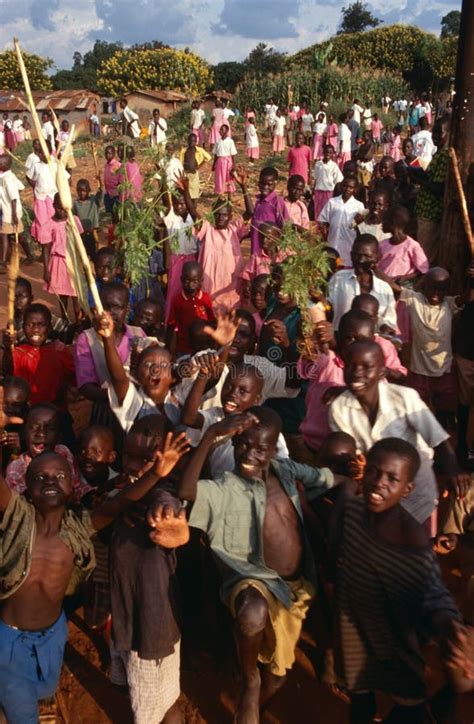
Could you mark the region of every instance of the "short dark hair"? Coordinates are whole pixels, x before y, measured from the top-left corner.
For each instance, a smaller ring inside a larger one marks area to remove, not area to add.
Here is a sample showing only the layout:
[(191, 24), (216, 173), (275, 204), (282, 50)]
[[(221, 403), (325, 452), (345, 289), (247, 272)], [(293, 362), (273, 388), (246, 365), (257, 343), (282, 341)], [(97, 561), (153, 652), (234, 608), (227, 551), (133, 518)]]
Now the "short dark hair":
[(90, 191), (91, 188), (89, 180), (84, 178), (82, 178), (78, 180), (76, 184), (76, 189), (82, 186), (86, 188)]
[(290, 176), (287, 183), (288, 187), (301, 183), (305, 184), (305, 180), (302, 176), (298, 174), (295, 174)]
[(277, 437), (282, 431), (283, 427), (280, 415), (271, 408), (264, 406), (255, 406), (248, 409), (247, 412), (252, 414), (258, 419), (258, 423), (255, 427), (262, 429), (275, 431)]
[(33, 296), (32, 286), (30, 282), (30, 281), (25, 278), (21, 277), (17, 277), (15, 284), (15, 286), (21, 286), (25, 288), (30, 296)]
[(237, 308), (235, 314), (236, 312), (236, 317), (246, 321), (249, 325), (251, 329), (252, 334), (256, 334), (256, 323), (255, 319), (253, 315), (249, 310), (242, 308)]
[(25, 422), (27, 422), (31, 416), (37, 411), (41, 409), (42, 410), (48, 410), (54, 413), (55, 418), (56, 418), (59, 426), (60, 420), (60, 412), (58, 407), (52, 403), (46, 402), (39, 402), (32, 405), (29, 409), (26, 416)]
[(413, 445), (407, 441), (400, 438), (388, 437), (379, 440), (371, 447), (366, 456), (368, 462), (375, 453), (391, 453), (405, 459), (409, 462), (411, 478), (414, 479), (420, 467), (421, 463), (420, 455)]
[(242, 363), (238, 364), (229, 365), (230, 371), (232, 374), (233, 379), (238, 376), (247, 376), (252, 377), (257, 380), (260, 387), (260, 393), (263, 388), (264, 380), (262, 372), (254, 365), (247, 363)]
[(375, 305), (378, 312), (379, 306), (379, 300), (373, 295), (367, 292), (363, 292), (355, 296), (352, 302), (351, 311), (361, 312), (366, 313), (361, 309), (358, 304), (366, 302)]
[(104, 425), (90, 425), (81, 431), (78, 436), (78, 443), (80, 446), (87, 435), (95, 434), (94, 433), (103, 435), (108, 438), (112, 445), (112, 447), (115, 447), (115, 441), (113, 431), (108, 427)]
[(100, 291), (100, 296), (102, 300), (107, 293), (114, 292), (119, 292), (123, 294), (126, 298), (126, 302), (128, 305), (129, 297), (129, 289), (123, 282), (119, 281), (113, 281), (104, 283)]
[(354, 322), (360, 322), (371, 326), (375, 332), (375, 326), (373, 321), (370, 315), (366, 312), (362, 310), (355, 309), (351, 309), (342, 316), (339, 323), (339, 330), (340, 335), (345, 328)]
[(95, 254), (95, 258), (96, 260), (101, 257), (104, 256), (110, 256), (115, 257), (115, 253), (116, 253), (113, 247), (105, 246), (103, 246), (98, 249)]
[(271, 166), (267, 166), (262, 169), (260, 173), (259, 178), (260, 180), (265, 177), (271, 177), (278, 181), (279, 177), (279, 173), (277, 169), (275, 167)]
[(25, 394), (28, 399), (30, 398), (31, 390), (30, 384), (27, 380), (22, 377), (14, 375), (9, 375), (4, 378), (3, 383), (3, 388), (13, 388), (21, 390)]
[(202, 266), (199, 262), (195, 261), (188, 261), (183, 264), (181, 274), (181, 279), (187, 274), (196, 271), (202, 276), (203, 274), (203, 270)]
[(127, 435), (127, 436), (138, 435), (142, 435), (146, 437), (152, 438), (154, 444), (158, 444), (162, 440), (164, 441), (165, 436), (171, 430), (171, 425), (166, 416), (158, 414), (153, 414), (149, 415), (145, 415), (134, 422)]
[(377, 239), (374, 235), (368, 233), (364, 233), (356, 237), (355, 241), (353, 242), (353, 248), (355, 244), (361, 245), (362, 244), (369, 244), (377, 248), (379, 247), (379, 243)]
[(66, 469), (68, 470), (70, 478), (72, 477), (72, 472), (71, 467), (67, 459), (63, 456), (58, 454), (51, 450), (46, 450), (34, 458), (30, 463), (26, 471), (25, 480), (27, 487), (28, 487), (35, 469), (41, 462), (44, 459), (52, 457), (59, 461), (63, 462)]
[(27, 318), (33, 314), (40, 313), (44, 315), (49, 326), (51, 326), (52, 320), (52, 315), (50, 310), (43, 304), (38, 302), (34, 302), (28, 306), (24, 312), (23, 323), (25, 323)]

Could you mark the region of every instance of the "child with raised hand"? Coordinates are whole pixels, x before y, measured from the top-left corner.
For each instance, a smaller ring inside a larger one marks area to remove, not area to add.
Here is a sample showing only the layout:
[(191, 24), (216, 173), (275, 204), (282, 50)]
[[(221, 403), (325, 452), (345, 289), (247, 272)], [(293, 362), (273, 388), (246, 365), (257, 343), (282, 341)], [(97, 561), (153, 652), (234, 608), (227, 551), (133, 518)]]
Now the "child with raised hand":
[[(435, 639), (440, 648), (451, 684), (458, 690), (462, 676), (473, 677), (467, 651), (467, 637), (458, 611), (441, 578), (440, 570), (423, 529), (404, 509), (406, 501), (410, 500), (420, 464), (420, 458), (415, 446), (398, 437), (390, 437), (376, 442), (367, 453), (367, 463), (362, 481), (363, 495), (357, 497), (346, 495), (335, 509), (332, 524), (334, 532), (332, 547), (336, 563), (336, 642), (335, 649), (336, 671), (351, 700), (351, 722), (370, 722), (376, 713), (375, 692), (384, 692), (394, 699), (394, 706), (386, 722), (421, 722), (425, 719), (427, 698), (424, 663), (420, 648), (427, 638)], [(452, 710), (445, 720), (454, 720)]]
[(150, 414), (162, 414), (173, 421), (177, 421), (176, 407), (170, 402), (170, 387), (173, 382), (171, 353), (165, 348), (153, 343), (143, 349), (136, 360), (135, 371), (136, 384), (130, 378), (123, 366), (114, 338), (114, 320), (110, 312), (105, 311), (101, 314), (96, 314), (93, 320), (94, 327), (103, 344), (105, 361), (110, 379), (105, 385), (111, 410), (126, 433), (138, 418)]
[(365, 292), (370, 293), (379, 300), (379, 332), (393, 333), (397, 327), (397, 323), (394, 293), (389, 283), (381, 279), (375, 273), (379, 256), (379, 247), (377, 239), (369, 234), (363, 234), (355, 239), (350, 255), (352, 269), (338, 271), (330, 280), (328, 286), (328, 297), (333, 309), (333, 326), (337, 330), (341, 316), (350, 309), (354, 297)]
[(211, 161), (211, 155), (203, 148), (197, 145), (198, 138), (195, 132), (188, 135), (188, 144), (186, 148), (181, 148), (179, 155), (179, 159), (183, 165), (184, 173), (188, 180), (189, 188), (189, 192), (192, 199), (197, 199), (201, 196), (199, 169), (207, 161)]
[(170, 301), (170, 309), (167, 324), (167, 347), (175, 352), (178, 356), (192, 352), (189, 340), (189, 328), (195, 319), (201, 319), (211, 323), (215, 318), (212, 299), (210, 295), (202, 291), (203, 273), (202, 266), (196, 261), (187, 261), (182, 265), (181, 276), (181, 291), (176, 293)]
[(180, 176), (179, 185), (183, 192), (186, 205), (189, 212), (195, 222), (195, 234), (200, 243), (198, 259), (203, 271), (203, 280), (202, 285), (203, 291), (211, 295), (215, 309), (222, 307), (228, 309), (234, 309), (240, 302), (240, 294), (239, 281), (243, 263), (240, 245), (243, 238), (249, 234), (249, 228), (246, 221), (252, 215), (253, 207), (246, 188), (247, 177), (244, 169), (239, 169), (239, 174), (234, 173), (234, 178), (241, 188), (243, 193), (246, 210), (244, 216), (240, 216), (236, 219), (232, 220), (232, 208), (226, 200), (217, 199), (213, 206), (214, 224), (201, 217), (196, 208), (189, 194), (187, 180)]
[[(341, 480), (327, 469), (316, 469), (288, 460), (275, 459), (282, 427), (279, 415), (265, 407), (249, 407), (244, 415), (233, 414), (210, 427), (196, 450), (179, 482), (178, 491), (180, 498), (194, 502), (189, 524), (206, 532), (223, 576), (221, 598), (228, 605), (237, 627), (237, 641), (242, 678), (242, 688), (237, 707), (236, 722), (255, 722), (259, 721), (259, 709), (283, 684), (287, 673), (294, 661), (294, 651), (300, 635), (303, 620), (314, 592), (315, 572), (313, 557), (304, 529), (302, 512), (295, 480), (303, 484), (308, 500), (313, 500)], [(215, 443), (223, 435), (233, 447), (234, 465), (212, 479), (198, 480), (202, 464)], [(153, 527), (153, 513), (149, 522)]]
[(112, 216), (114, 222), (116, 207), (119, 201), (119, 186), (122, 180), (121, 171), (122, 163), (116, 156), (116, 150), (114, 146), (108, 145), (105, 149), (105, 157), (106, 161), (104, 167), (103, 174), (105, 194), (104, 195), (104, 203), (105, 211)]
[(255, 116), (248, 118), (246, 127), (245, 131), (246, 143), (246, 155), (252, 165), (259, 158), (259, 141), (256, 126), (256, 121)]
[(212, 169), (214, 172), (214, 191), (216, 194), (231, 193), (236, 191), (232, 173), (234, 166), (234, 158), (237, 154), (237, 150), (234, 142), (229, 133), (229, 127), (225, 122), (220, 128), (220, 139), (216, 141), (213, 149), (214, 159)]
[[(160, 238), (164, 239), (165, 261), (168, 277), (168, 283), (165, 307), (165, 322), (168, 322), (173, 300), (181, 292), (181, 280), (183, 265), (188, 262), (193, 262), (197, 261), (198, 241), (193, 229), (194, 219), (187, 207), (184, 195), (177, 191), (171, 198), (171, 205), (165, 197), (165, 203), (169, 205), (168, 213), (162, 217), (162, 224), (160, 228)], [(189, 179), (183, 176), (178, 180), (182, 187), (186, 186), (189, 193)]]
[(298, 175), (303, 177), (305, 184), (308, 183), (312, 158), (311, 150), (309, 146), (305, 144), (305, 134), (299, 130), (295, 136), (295, 144), (288, 150), (287, 160), (289, 164), (289, 169), (288, 174), (290, 178), (293, 175)]
[(5, 348), (3, 360), (3, 366), (5, 374), (14, 374), (27, 380), (31, 387), (31, 400), (33, 404), (40, 402), (52, 402), (64, 405), (64, 395), (66, 386), (74, 382), (74, 361), (68, 348), (58, 340), (50, 341), (51, 327), (51, 312), (45, 305), (38, 303), (33, 303), (25, 310), (23, 318), (23, 330), (26, 340), (24, 344), (16, 345), (16, 339), (4, 331), (4, 342)]
[(354, 224), (356, 217), (364, 212), (364, 204), (357, 200), (354, 196), (358, 186), (357, 179), (354, 177), (346, 176), (341, 183), (342, 192), (340, 196), (334, 196), (328, 200), (316, 219), (319, 223), (323, 233), (326, 237), (328, 245), (337, 250), (346, 267), (352, 266), (350, 254), (356, 235)]
[(396, 436), (416, 446), (423, 462), (415, 479), (416, 487), (401, 505), (429, 530), (430, 517), (436, 508), (439, 495), (438, 488), (432, 467), (433, 458), (447, 476), (447, 486), (462, 497), (470, 485), (469, 476), (461, 471), (450, 443), (448, 434), (441, 426), (415, 390), (408, 387), (385, 383), (385, 363), (381, 347), (374, 341), (358, 341), (351, 344), (345, 357), (344, 378), (347, 390), (331, 402), (329, 413), (329, 422), (332, 430), (342, 430), (354, 436), (359, 451), (365, 454), (380, 437)]
[(90, 259), (95, 260), (95, 256), (97, 251), (97, 246), (99, 227), (99, 212), (103, 194), (101, 176), (97, 176), (98, 187), (95, 195), (91, 195), (91, 189), (90, 182), (86, 179), (79, 179), (76, 186), (77, 197), (73, 204), (73, 214), (78, 217), (83, 228), (82, 239), (88, 255)]
[[(110, 548), (110, 568), (112, 627), (112, 655), (111, 680), (115, 684), (128, 687), (135, 722), (182, 722), (182, 715), (177, 700), (180, 694), (180, 634), (179, 589), (175, 574), (177, 565), (175, 552), (167, 549), (188, 543), (189, 535), (184, 510), (175, 495), (170, 473), (188, 450), (187, 439), (182, 435), (172, 442), (166, 421), (162, 416), (148, 415), (135, 423), (128, 434), (125, 443), (122, 481), (137, 485), (156, 457), (174, 461), (163, 472), (162, 479), (133, 507), (133, 527), (127, 519), (119, 519), (114, 527)], [(155, 513), (152, 534), (145, 520), (146, 509), (152, 505)]]
[[(67, 633), (67, 622), (62, 608), (64, 597), (74, 568), (86, 573), (95, 566), (91, 536), (109, 524), (132, 502), (140, 499), (162, 478), (167, 476), (185, 450), (180, 436), (173, 442), (169, 441), (139, 480), (125, 488), (90, 514), (81, 509), (74, 512), (67, 507), (73, 491), (70, 467), (64, 458), (50, 451), (37, 456), (28, 467), (26, 482), (30, 501), (14, 492), (0, 478), (0, 509), (2, 513), (1, 527), (3, 548), (1, 561), (2, 595), (3, 603), (0, 615), (0, 704), (10, 722), (37, 721), (39, 699), (53, 696), (58, 685)], [(169, 519), (160, 522), (160, 544), (172, 548), (187, 541), (187, 536), (181, 538), (173, 533), (174, 515), (169, 511)], [(0, 427), (22, 421), (15, 418), (9, 419), (0, 411)], [(4, 544), (15, 540), (15, 545)]]
[[(314, 335), (318, 353), (315, 359), (308, 359), (302, 356), (298, 362), (298, 373), (301, 379), (308, 380), (308, 386), (305, 399), (305, 416), (299, 428), (307, 449), (307, 462), (314, 461), (314, 457), (330, 430), (328, 405), (336, 395), (342, 393), (345, 387), (344, 376), (345, 359), (350, 345), (357, 341), (377, 341), (383, 350), (387, 378), (398, 382), (406, 376), (406, 370), (401, 364), (395, 349), (391, 343), (375, 334), (377, 314), (373, 315), (362, 309), (362, 302), (360, 307), (351, 310), (342, 316), (336, 335), (329, 322), (321, 322), (316, 326)], [(377, 300), (373, 299), (377, 306)]]
[(304, 177), (297, 175), (293, 175), (288, 179), (287, 190), (288, 194), (285, 200), (289, 215), (289, 220), (295, 225), (303, 229), (309, 229), (310, 224), (307, 206), (304, 201), (305, 185)]
[(19, 494), (23, 494), (26, 489), (26, 476), (28, 468), (34, 458), (45, 452), (53, 452), (66, 459), (70, 469), (74, 495), (76, 502), (89, 490), (89, 485), (79, 478), (72, 453), (69, 447), (60, 443), (62, 429), (60, 411), (56, 406), (46, 402), (32, 405), (27, 411), (24, 420), (22, 453), (15, 459), (11, 460), (7, 468), (5, 478), (7, 486)]
[[(68, 221), (66, 212), (63, 207), (58, 193), (53, 199), (54, 215), (49, 223), (49, 242), (41, 242), (43, 246), (43, 254), (45, 290), (59, 297), (63, 320), (68, 318), (68, 301), (70, 297), (77, 322), (81, 315), (76, 292), (71, 282), (66, 263), (67, 245), (67, 227)], [(78, 230), (82, 234), (84, 230), (79, 219), (76, 215), (74, 221)]]
[(343, 180), (343, 175), (337, 164), (334, 160), (335, 150), (332, 145), (327, 143), (323, 145), (322, 158), (316, 161), (313, 168), (314, 188), (313, 192), (314, 214), (314, 219), (318, 220), (320, 214), (327, 201), (332, 198), (336, 184)]

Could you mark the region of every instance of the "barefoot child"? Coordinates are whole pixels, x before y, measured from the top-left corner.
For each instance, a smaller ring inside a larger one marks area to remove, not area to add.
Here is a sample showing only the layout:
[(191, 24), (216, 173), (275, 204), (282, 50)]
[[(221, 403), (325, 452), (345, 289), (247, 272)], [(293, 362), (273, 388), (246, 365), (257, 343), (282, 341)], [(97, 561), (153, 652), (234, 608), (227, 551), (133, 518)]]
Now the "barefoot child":
[(353, 243), (356, 237), (356, 231), (354, 227), (354, 221), (357, 215), (364, 213), (364, 205), (354, 197), (358, 185), (356, 178), (345, 176), (341, 184), (342, 192), (341, 196), (334, 196), (328, 200), (316, 219), (326, 235), (328, 245), (336, 249), (346, 267), (352, 266), (350, 255)]
[[(338, 482), (328, 469), (315, 469), (286, 460), (275, 460), (277, 442), (281, 432), (281, 422), (276, 412), (260, 407), (250, 407), (245, 415), (232, 415), (209, 428), (189, 464), (186, 472), (197, 463), (197, 475), (183, 474), (178, 487), (179, 497), (194, 502), (189, 524), (207, 532), (211, 548), (223, 575), (222, 600), (228, 605), (235, 622), (242, 680), (242, 691), (237, 707), (236, 722), (259, 722), (259, 709), (284, 682), (287, 671), (293, 666), (295, 649), (310, 601), (314, 594), (314, 561), (304, 530), (300, 503), (295, 480), (302, 482), (310, 501)], [(235, 466), (212, 480), (197, 480), (202, 462), (219, 436), (232, 437)], [(258, 662), (264, 665), (261, 678)]]
[(105, 211), (112, 215), (119, 200), (119, 186), (122, 179), (120, 171), (122, 165), (119, 159), (115, 155), (116, 151), (114, 146), (110, 145), (105, 147), (105, 157), (106, 161), (103, 172), (105, 193), (104, 200)]
[(286, 136), (285, 128), (286, 126), (286, 119), (280, 108), (278, 108), (275, 118), (273, 129), (273, 134), (272, 149), (274, 154), (280, 154), (285, 150), (286, 142), (285, 144)]
[(99, 212), (103, 195), (101, 177), (97, 176), (98, 187), (95, 195), (91, 195), (91, 187), (88, 179), (79, 179), (76, 186), (77, 197), (73, 204), (73, 214), (78, 217), (84, 230), (81, 235), (89, 258), (94, 261), (97, 250), (97, 246), (99, 227)]
[[(31, 284), (26, 278), (18, 277), (15, 286), (14, 317), (14, 324), (16, 335), (16, 341), (18, 345), (26, 343), (26, 337), (23, 331), (23, 324), (24, 314), (26, 310), (34, 301), (33, 293)], [(67, 345), (72, 343), (77, 326), (51, 313), (51, 328), (49, 336), (49, 341), (57, 339), (63, 342)]]
[(179, 158), (184, 167), (184, 172), (188, 180), (189, 188), (189, 192), (192, 199), (197, 199), (201, 196), (199, 170), (205, 162), (211, 160), (211, 155), (202, 147), (197, 145), (197, 135), (193, 132), (188, 137), (188, 147), (180, 149)]
[(285, 201), (288, 211), (290, 220), (293, 224), (302, 229), (309, 229), (310, 225), (307, 206), (304, 201), (305, 186), (305, 182), (302, 176), (294, 175), (289, 178), (287, 186), (288, 195)]
[(259, 191), (254, 207), (246, 192), (246, 184), (241, 186), (243, 192), (246, 205), (246, 210), (250, 211), (251, 217), (251, 254), (259, 253), (261, 247), (259, 237), (259, 227), (264, 222), (269, 222), (275, 224), (281, 229), (285, 222), (289, 220), (289, 215), (283, 197), (277, 195), (275, 190), (279, 177), (278, 170), (273, 167), (264, 167), (260, 173), (258, 185)]
[(305, 144), (305, 135), (301, 131), (296, 133), (295, 140), (295, 145), (290, 148), (288, 152), (287, 159), (289, 166), (288, 176), (297, 175), (302, 176), (306, 184), (308, 182), (310, 174), (310, 168), (312, 159), (311, 150), (309, 146)]
[[(141, 498), (162, 478), (166, 476), (182, 454), (182, 437), (173, 442), (169, 440), (162, 454), (158, 453), (149, 470), (133, 485), (129, 486), (90, 515), (82, 509), (76, 513), (66, 508), (72, 493), (71, 472), (66, 460), (52, 452), (42, 453), (28, 466), (27, 487), (31, 502), (13, 492), (0, 479), (0, 500), (2, 541), (15, 541), (14, 545), (4, 547), (1, 567), (3, 603), (0, 614), (0, 704), (10, 722), (37, 722), (39, 699), (53, 696), (58, 685), (67, 633), (67, 623), (62, 609), (63, 599), (74, 567), (86, 572), (94, 568), (93, 546), (90, 539), (94, 532), (105, 527), (133, 501)], [(0, 426), (19, 420), (6, 418), (3, 411), (0, 415)], [(163, 538), (162, 544), (174, 547), (175, 539), (171, 544)]]
[(249, 159), (250, 163), (254, 164), (254, 161), (259, 159), (259, 141), (256, 127), (256, 123), (255, 116), (252, 116), (247, 119), (247, 125), (245, 130), (246, 142), (246, 155)]
[(126, 162), (123, 167), (124, 175), (121, 180), (122, 193), (121, 194), (121, 201), (128, 199), (137, 204), (141, 202), (143, 195), (143, 177), (138, 163), (135, 157), (135, 149), (131, 146), (126, 146)]
[(314, 219), (318, 220), (321, 212), (327, 201), (332, 198), (336, 184), (343, 180), (343, 175), (337, 164), (334, 160), (335, 151), (333, 146), (326, 143), (323, 147), (322, 159), (316, 161), (313, 168), (314, 188), (313, 196), (314, 208)]
[[(439, 568), (424, 531), (403, 507), (412, 494), (420, 459), (414, 446), (402, 439), (390, 437), (374, 444), (367, 454), (367, 463), (363, 479), (363, 497), (344, 496), (333, 517), (336, 570), (336, 669), (351, 697), (351, 722), (370, 722), (376, 713), (375, 691), (389, 693), (395, 704), (386, 722), (423, 722), (427, 696), (421, 647), (428, 638), (434, 638), (440, 646), (445, 665), (451, 672), (448, 678), (453, 680), (472, 668), (468, 660), (465, 632), (457, 609), (441, 578)], [(454, 719), (448, 715), (446, 721)]]
[(242, 286), (242, 299), (247, 301), (249, 294), (249, 283), (256, 275), (263, 274), (270, 274), (271, 264), (275, 261), (278, 251), (278, 247), (281, 237), (281, 230), (276, 224), (269, 222), (264, 222), (260, 225), (258, 234), (260, 245), (260, 249), (258, 253), (252, 253), (241, 274)]

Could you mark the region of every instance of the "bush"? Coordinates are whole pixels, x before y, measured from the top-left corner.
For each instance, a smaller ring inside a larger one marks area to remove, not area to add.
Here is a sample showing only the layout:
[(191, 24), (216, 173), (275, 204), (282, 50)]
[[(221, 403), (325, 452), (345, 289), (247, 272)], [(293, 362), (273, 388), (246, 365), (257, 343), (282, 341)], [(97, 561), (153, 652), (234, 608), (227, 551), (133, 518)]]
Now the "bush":
[[(46, 74), (48, 69), (52, 67), (53, 63), (51, 59), (28, 53), (22, 51), (22, 54), (32, 90), (48, 90), (52, 87), (50, 79)], [(0, 88), (5, 89), (19, 89), (23, 90), (23, 83), (15, 51), (8, 50), (0, 54)]]
[(116, 96), (139, 89), (164, 90), (172, 90), (184, 93), (189, 96), (202, 95), (212, 81), (212, 74), (209, 66), (202, 58), (187, 50), (177, 50), (170, 48), (151, 50), (126, 50), (118, 51), (101, 65), (98, 74), (98, 86), (106, 94)]
[(318, 109), (321, 98), (332, 104), (342, 102), (345, 109), (354, 97), (378, 103), (385, 91), (393, 98), (409, 93), (408, 88), (401, 75), (374, 70), (360, 69), (356, 72), (352, 69), (341, 67), (329, 66), (319, 71), (294, 68), (276, 76), (268, 76), (262, 79), (248, 78), (238, 86), (233, 104), (242, 109), (249, 105), (261, 112), (268, 98), (273, 97), (278, 104), (287, 107), (291, 102), (300, 103), (304, 98), (313, 110)]

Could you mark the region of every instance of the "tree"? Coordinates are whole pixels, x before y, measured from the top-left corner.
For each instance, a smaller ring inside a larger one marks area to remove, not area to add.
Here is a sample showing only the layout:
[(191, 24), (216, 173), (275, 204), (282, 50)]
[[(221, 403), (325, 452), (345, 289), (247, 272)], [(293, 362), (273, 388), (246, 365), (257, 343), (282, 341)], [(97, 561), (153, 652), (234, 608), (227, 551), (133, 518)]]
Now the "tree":
[(461, 15), (460, 11), (454, 10), (444, 16), (441, 21), (441, 38), (443, 39), (447, 37), (455, 35), (459, 35), (460, 25), (461, 19)]
[(76, 50), (73, 55), (73, 65), (71, 70), (60, 70), (51, 77), (53, 88), (57, 90), (70, 89), (86, 89), (94, 91), (98, 90), (97, 72), (102, 63), (109, 59), (119, 50), (123, 48), (122, 43), (118, 42), (110, 43), (100, 40), (96, 40), (92, 49), (83, 56)]
[(169, 48), (170, 46), (158, 40), (154, 40), (152, 41), (148, 41), (138, 44), (131, 45), (131, 49), (138, 50), (153, 50), (165, 48)]
[[(51, 82), (47, 74), (48, 69), (53, 66), (53, 60), (29, 53), (23, 51), (22, 53), (32, 90), (49, 90), (51, 87)], [(23, 89), (23, 83), (15, 51), (8, 50), (0, 54), (0, 88), (16, 90)]]
[(284, 70), (286, 58), (286, 54), (278, 52), (273, 48), (262, 42), (261, 42), (250, 52), (244, 63), (247, 72), (251, 75), (258, 77), (268, 74), (277, 74)]
[(358, 0), (345, 7), (342, 8), (342, 17), (339, 29), (337, 34), (342, 34), (362, 32), (369, 28), (373, 28), (379, 25), (382, 21), (374, 16), (369, 9), (367, 4)]
[(244, 63), (240, 62), (231, 61), (229, 62), (222, 62), (212, 67), (212, 70), (214, 78), (214, 88), (218, 90), (225, 90), (233, 93), (238, 85), (242, 80), (246, 72), (246, 67)]
[(201, 95), (212, 81), (212, 73), (208, 64), (201, 58), (188, 50), (176, 50), (169, 47), (156, 50), (120, 50), (101, 65), (98, 74), (99, 89), (109, 95), (117, 96), (138, 89), (165, 90), (174, 90), (185, 94), (191, 97)]

